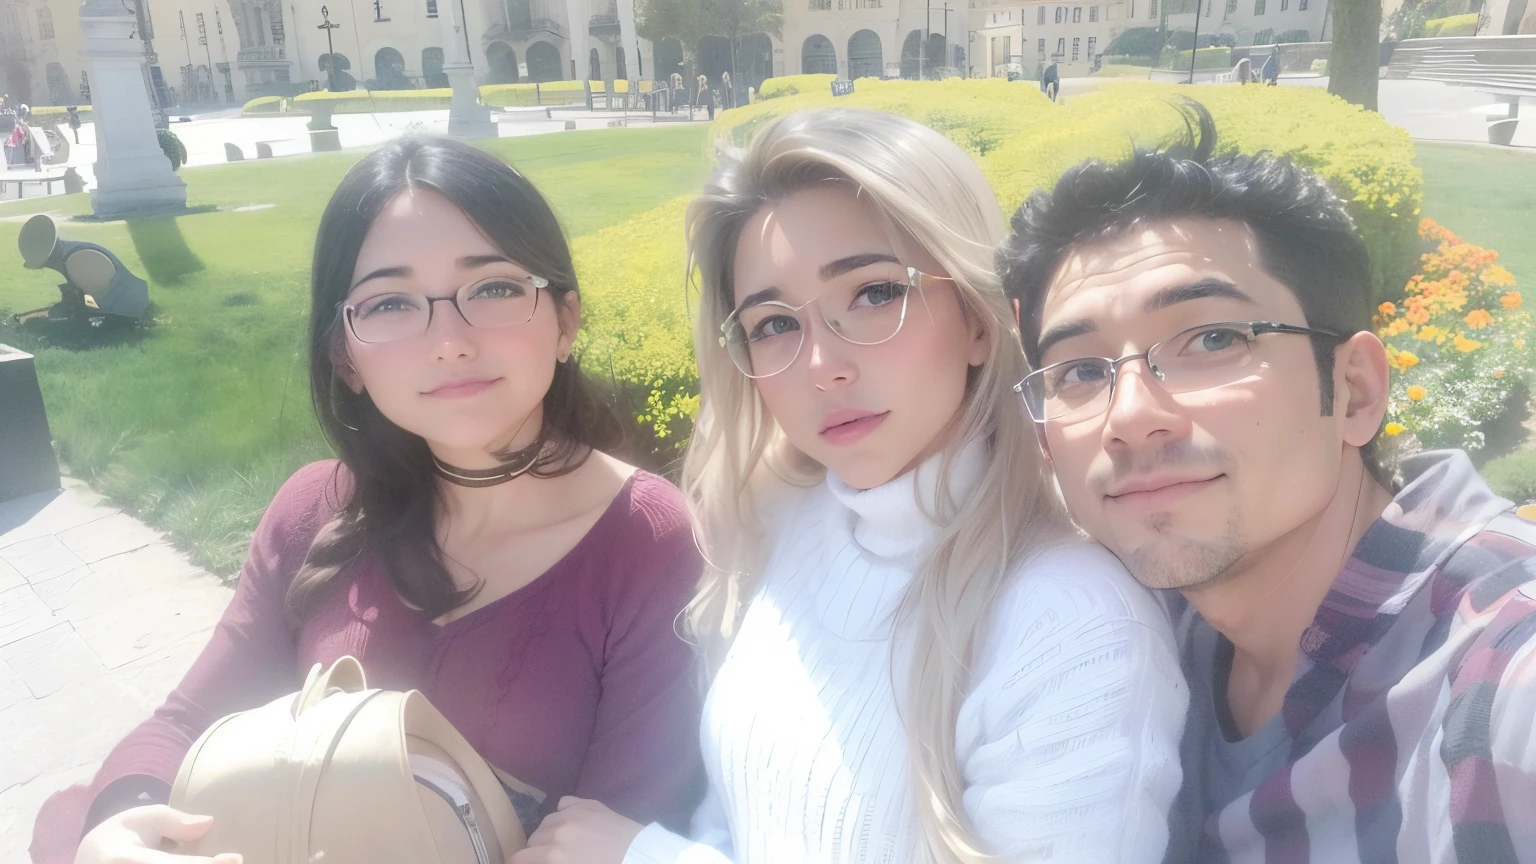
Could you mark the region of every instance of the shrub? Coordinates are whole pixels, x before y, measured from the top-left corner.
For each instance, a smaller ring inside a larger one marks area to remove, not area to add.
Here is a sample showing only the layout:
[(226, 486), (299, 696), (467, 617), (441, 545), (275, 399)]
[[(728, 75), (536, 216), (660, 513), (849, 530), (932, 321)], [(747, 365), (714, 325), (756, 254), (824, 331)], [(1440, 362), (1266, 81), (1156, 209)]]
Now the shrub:
[(830, 84), (838, 76), (830, 74), (804, 74), (800, 75), (771, 78), (764, 81), (758, 91), (758, 100), (769, 100), (780, 97), (798, 94), (802, 92), (817, 93), (824, 91), (830, 93)]
[(1105, 50), (1104, 54), (1157, 58), (1165, 46), (1167, 37), (1156, 28), (1147, 28), (1130, 28), (1122, 32), (1112, 40)]
[[(69, 116), (65, 106), (42, 106), (30, 108), (29, 121), (35, 124), (43, 125), (51, 123), (67, 124)], [(76, 106), (82, 122), (91, 122), (92, 109), (89, 104)]]
[(408, 90), (354, 90), (338, 92), (314, 91), (295, 96), (291, 101), (294, 110), (304, 110), (311, 104), (322, 101), (332, 102), (334, 114), (430, 110), (448, 108), (451, 102), (452, 88), (433, 88)]
[(1427, 38), (1438, 37), (1470, 36), (1475, 33), (1479, 17), (1478, 13), (1469, 13), (1465, 14), (1449, 16), (1425, 21), (1420, 35)]
[(583, 299), (583, 326), (577, 346), (583, 368), (597, 379), (611, 378), (622, 399), (629, 397), (631, 416), (649, 428), (655, 439), (652, 452), (663, 454), (684, 442), (698, 405), (697, 382), (684, 284), (685, 241), (682, 228), (687, 197), (676, 199), (595, 234), (574, 240), (573, 247)]
[[(1322, 177), (1346, 203), (1371, 253), (1376, 293), (1380, 299), (1394, 299), (1415, 269), (1418, 250), (1417, 224), (1423, 192), (1422, 175), (1413, 162), (1414, 153), (1410, 136), (1378, 115), (1311, 88), (1259, 88), (1234, 86), (1199, 88), (1198, 99), (1214, 114), (1223, 148), (1249, 152), (1268, 151), (1283, 154)], [(1112, 161), (1128, 157), (1133, 141), (1149, 145), (1182, 128), (1182, 122), (1169, 105), (1170, 98), (1187, 91), (1177, 85), (1126, 82), (1072, 99), (1055, 109), (1048, 123), (1036, 124), (986, 157), (982, 163), (1006, 211), (1016, 206), (1034, 189), (1051, 183), (1067, 168), (1085, 158), (1095, 157)]]
[(158, 143), (160, 147), (170, 161), (173, 172), (179, 169), (187, 161), (187, 151), (181, 139), (168, 129), (158, 129), (157, 134)]
[(1275, 42), (1279, 44), (1292, 43), (1304, 43), (1310, 41), (1310, 32), (1304, 29), (1293, 29), (1282, 32), (1275, 38)]
[[(1195, 61), (1195, 68), (1201, 70), (1229, 68), (1232, 64), (1230, 49), (1223, 47), (1199, 48)], [(1166, 49), (1161, 56), (1160, 64), (1161, 68), (1189, 69), (1191, 60), (1191, 52), (1186, 50), (1176, 52), (1171, 49)]]
[(1312, 73), (1320, 75), (1328, 75), (1328, 59), (1317, 59), (1312, 62), (1310, 69)]
[(242, 116), (278, 113), (282, 107), (282, 97), (276, 96), (261, 96), (249, 101), (242, 106), (241, 112)]
[(1484, 478), (1496, 494), (1516, 502), (1536, 501), (1536, 449), (1524, 449), (1490, 461), (1483, 467), (1481, 472)]
[(1389, 360), (1395, 372), (1386, 433), (1392, 437), (1410, 431), (1425, 447), (1457, 447), (1476, 452), (1486, 444), (1482, 427), (1506, 413), (1511, 392), (1521, 391), (1536, 365), (1528, 348), (1532, 324), (1512, 275), (1496, 263), (1499, 253), (1465, 242), (1429, 219), (1423, 219), (1418, 233), (1434, 247), (1422, 255), (1422, 271), (1409, 280), (1400, 303), (1383, 302), (1377, 311), (1377, 332), (1387, 346)]
[[(1121, 159), (1128, 155), (1133, 141), (1152, 145), (1184, 127), (1169, 100), (1186, 90), (1175, 85), (1123, 83), (1053, 106), (1032, 83), (1011, 83), (995, 78), (936, 82), (862, 80), (855, 94), (834, 99), (820, 84), (722, 113), (711, 128), (717, 140), (743, 144), (761, 124), (799, 109), (835, 105), (892, 111), (935, 127), (977, 158), (1007, 213), (1035, 188), (1054, 183), (1063, 171), (1085, 158)], [(657, 454), (682, 441), (697, 402), (684, 280), (683, 200), (679, 200), (574, 243), (586, 301), (582, 343), (584, 368), (634, 394), (633, 415), (653, 429)], [(1394, 274), (1391, 296), (1398, 296), (1413, 269), (1418, 240), (1416, 230), (1422, 186), (1409, 137), (1377, 116), (1311, 88), (1243, 88), (1201, 87), (1199, 98), (1214, 114), (1226, 149), (1281, 152), (1325, 178), (1349, 205), (1381, 273)]]
[(539, 104), (537, 85), (529, 83), (483, 85), (479, 89), (481, 104), (500, 107), (521, 106), (531, 106)]

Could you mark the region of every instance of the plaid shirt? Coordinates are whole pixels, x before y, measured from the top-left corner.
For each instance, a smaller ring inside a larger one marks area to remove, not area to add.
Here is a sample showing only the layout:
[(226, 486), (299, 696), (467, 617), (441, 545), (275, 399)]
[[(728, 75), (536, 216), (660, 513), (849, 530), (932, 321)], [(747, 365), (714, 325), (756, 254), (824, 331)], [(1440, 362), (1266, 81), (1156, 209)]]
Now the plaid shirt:
[(1169, 864), (1192, 862), (1475, 864), (1536, 861), (1536, 507), (1519, 508), (1491, 493), (1461, 452), (1434, 452), (1404, 460), (1405, 487), (1358, 544), (1301, 640), (1301, 661), (1280, 713), (1247, 741), (1226, 742), (1216, 705), (1225, 689), (1211, 657), (1231, 647), (1188, 606), (1181, 607), (1179, 633), (1193, 692), (1183, 749), (1185, 783), (1170, 819)]

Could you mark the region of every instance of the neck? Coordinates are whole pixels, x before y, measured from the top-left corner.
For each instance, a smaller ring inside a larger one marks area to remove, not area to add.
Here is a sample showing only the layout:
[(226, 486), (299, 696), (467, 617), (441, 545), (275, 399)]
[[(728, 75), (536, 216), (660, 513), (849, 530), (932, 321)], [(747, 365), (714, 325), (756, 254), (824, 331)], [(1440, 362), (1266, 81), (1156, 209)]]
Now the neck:
[[(504, 529), (537, 522), (549, 483), (524, 472), (506, 481), (479, 487), (454, 482), (441, 476), (436, 481), (443, 504), (442, 521), (454, 523), (455, 533), (475, 534), (486, 528)], [(479, 447), (456, 447), (428, 441), (433, 458), (442, 466), (440, 470), (482, 472), (507, 465), (507, 458), (496, 454), (509, 454), (514, 467), (522, 467), (526, 460), (524, 450), (535, 443), (541, 426), (537, 412), (502, 441)]]
[(1301, 639), (1357, 543), (1392, 501), (1392, 494), (1367, 474), (1362, 460), (1353, 454), (1345, 459), (1335, 491), (1322, 510), (1280, 538), (1248, 554), (1213, 583), (1183, 591), (1205, 620), (1234, 644), (1234, 668), (1245, 666), (1261, 679), (1290, 684)]

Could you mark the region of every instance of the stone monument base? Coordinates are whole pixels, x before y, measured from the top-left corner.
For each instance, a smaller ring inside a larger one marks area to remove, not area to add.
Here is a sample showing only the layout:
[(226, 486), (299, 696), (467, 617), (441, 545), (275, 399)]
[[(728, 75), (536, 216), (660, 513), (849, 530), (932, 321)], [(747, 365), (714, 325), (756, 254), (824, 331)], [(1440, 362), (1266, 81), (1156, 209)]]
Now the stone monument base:
[(309, 133), (312, 152), (333, 152), (342, 150), (339, 138), (339, 130), (333, 129), (312, 129)]

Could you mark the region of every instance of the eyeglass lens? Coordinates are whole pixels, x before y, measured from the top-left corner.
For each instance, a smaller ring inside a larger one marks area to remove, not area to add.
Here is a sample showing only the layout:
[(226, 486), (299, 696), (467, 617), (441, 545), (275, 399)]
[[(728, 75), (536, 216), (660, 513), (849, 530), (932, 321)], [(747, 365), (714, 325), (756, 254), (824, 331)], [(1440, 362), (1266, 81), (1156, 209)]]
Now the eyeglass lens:
[(830, 330), (846, 341), (862, 345), (878, 344), (894, 337), (903, 323), (909, 294), (916, 283), (915, 270), (903, 277), (868, 280), (830, 288), (812, 301), (798, 308), (776, 301), (762, 302), (739, 310), (729, 323), (724, 336), (725, 345), (733, 361), (744, 374), (756, 378), (777, 374), (790, 366), (799, 354), (812, 314), (819, 314)]
[[(474, 327), (492, 329), (516, 326), (530, 321), (537, 307), (538, 288), (549, 284), (538, 276), (521, 279), (496, 277), (465, 286), (456, 293), (452, 301), (466, 322)], [(387, 342), (424, 335), (430, 324), (434, 299), (418, 293), (397, 292), (374, 295), (346, 308), (354, 336), (360, 341), (368, 343)]]

